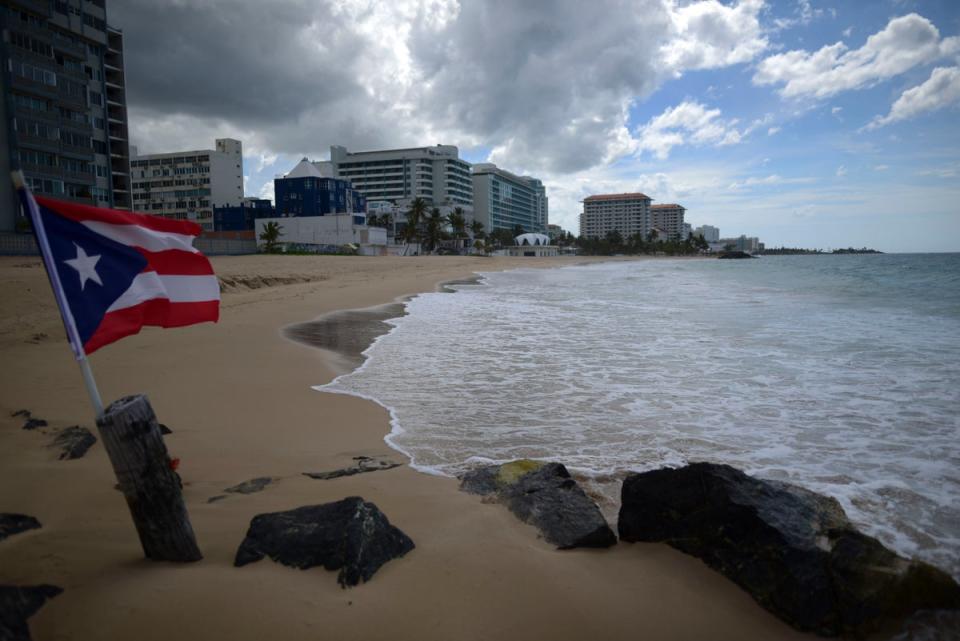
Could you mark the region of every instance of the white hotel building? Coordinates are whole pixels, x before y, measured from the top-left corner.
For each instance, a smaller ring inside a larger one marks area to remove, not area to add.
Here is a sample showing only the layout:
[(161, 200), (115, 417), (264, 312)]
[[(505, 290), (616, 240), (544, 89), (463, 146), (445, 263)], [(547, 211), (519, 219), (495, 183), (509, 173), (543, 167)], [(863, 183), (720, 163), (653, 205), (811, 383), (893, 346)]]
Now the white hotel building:
[(213, 230), (213, 206), (239, 206), (243, 198), (242, 142), (232, 139), (216, 139), (215, 149), (184, 151), (157, 154), (137, 155), (135, 147), (131, 147), (131, 160), (132, 204), (135, 211), (177, 219), (195, 220), (207, 230)]
[(469, 163), (460, 159), (457, 146), (437, 145), (432, 147), (352, 152), (341, 146), (331, 146), (331, 160), (314, 162), (324, 175), (350, 180), (354, 188), (366, 197), (368, 202), (385, 201), (405, 207), (412, 200), (419, 197), (446, 213), (456, 207), (461, 207), (468, 216), (472, 216), (473, 202), (473, 187)]

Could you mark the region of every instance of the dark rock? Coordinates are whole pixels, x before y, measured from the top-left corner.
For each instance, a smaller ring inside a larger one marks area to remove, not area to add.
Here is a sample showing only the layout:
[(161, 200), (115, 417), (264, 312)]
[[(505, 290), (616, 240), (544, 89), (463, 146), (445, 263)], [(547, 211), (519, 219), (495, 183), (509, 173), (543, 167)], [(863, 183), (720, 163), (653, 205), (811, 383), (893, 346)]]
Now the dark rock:
[(339, 570), (338, 581), (342, 587), (355, 586), (361, 581), (367, 582), (383, 564), (394, 558), (402, 557), (415, 547), (411, 539), (398, 529), (390, 524), (387, 518), (375, 505), (357, 497), (349, 497), (338, 502), (302, 507), (288, 511), (257, 515), (253, 518), (245, 538), (237, 552), (235, 563), (237, 567), (261, 560), (265, 555), (282, 564), (303, 569), (321, 565), (328, 570)]
[(20, 417), (29, 418), (31, 415), (31, 411), (24, 409), (22, 409), (11, 413), (11, 417)]
[(229, 493), (248, 494), (254, 493), (262, 491), (265, 487), (273, 482), (272, 477), (259, 477), (257, 478), (251, 479), (226, 489), (224, 491)]
[(216, 502), (221, 500), (227, 498), (227, 495), (215, 495), (215, 496), (208, 498), (207, 502), (208, 504)]
[(580, 547), (608, 547), (614, 545), (617, 540), (597, 506), (584, 492), (562, 464), (522, 460), (500, 465), (487, 466), (466, 474), (461, 481), (461, 489), (472, 493), (495, 497), (497, 501), (503, 503), (521, 520), (538, 527), (545, 540), (561, 549)]
[(21, 429), (28, 430), (33, 430), (40, 427), (46, 427), (48, 424), (46, 420), (33, 418), (28, 418)]
[(35, 586), (0, 586), (0, 641), (31, 641), (27, 619), (37, 612), (47, 600), (60, 594), (64, 590), (56, 586), (43, 584)]
[(331, 471), (325, 472), (303, 472), (304, 475), (314, 479), (323, 480), (329, 480), (363, 473), (381, 471), (392, 469), (400, 466), (402, 464), (391, 461), (373, 457), (359, 456), (352, 459), (357, 462), (352, 466)]
[(744, 588), (757, 602), (796, 628), (828, 635), (847, 633), (864, 634), (923, 609), (960, 609), (960, 587), (949, 575), (923, 562), (907, 560), (886, 549), (880, 542), (855, 530), (837, 500), (782, 482), (758, 480), (728, 466), (697, 462), (679, 469), (662, 469), (630, 476), (624, 480), (618, 532), (623, 541), (663, 542), (699, 558)]
[(41, 527), (41, 523), (36, 518), (26, 515), (11, 513), (0, 513), (0, 541), (12, 535), (33, 529), (37, 529)]
[(172, 434), (172, 430), (171, 430), (164, 424), (160, 423), (159, 426), (162, 435), (165, 435)]
[(71, 460), (81, 458), (97, 441), (96, 437), (86, 428), (78, 426), (73, 426), (61, 430), (56, 436), (51, 446), (61, 448), (60, 460)]
[(466, 492), (485, 496), (495, 494), (499, 488), (498, 481), (498, 477), (501, 466), (497, 465), (489, 465), (483, 467), (477, 468), (468, 472), (461, 477), (460, 490)]

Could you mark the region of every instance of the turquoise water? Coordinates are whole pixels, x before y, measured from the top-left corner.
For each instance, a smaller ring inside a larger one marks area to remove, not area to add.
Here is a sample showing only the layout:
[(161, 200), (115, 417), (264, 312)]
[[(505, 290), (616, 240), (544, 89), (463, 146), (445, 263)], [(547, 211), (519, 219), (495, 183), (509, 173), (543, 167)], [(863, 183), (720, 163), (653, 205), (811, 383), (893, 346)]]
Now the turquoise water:
[(790, 481), (838, 498), (853, 521), (900, 552), (924, 558), (960, 576), (960, 274), (960, 254), (766, 257), (750, 261), (654, 260), (487, 274), (480, 285), (459, 286), (456, 294), (425, 294), (409, 302), (408, 315), (391, 321), (395, 328), (369, 348), (365, 365), (322, 389), (374, 398), (391, 410), (395, 426), (387, 442), (411, 457), (414, 467), (432, 473), (454, 475), (478, 463), (528, 457), (562, 461), (589, 481), (608, 515), (615, 516), (620, 481), (627, 472), (703, 460), (732, 464), (754, 475)]

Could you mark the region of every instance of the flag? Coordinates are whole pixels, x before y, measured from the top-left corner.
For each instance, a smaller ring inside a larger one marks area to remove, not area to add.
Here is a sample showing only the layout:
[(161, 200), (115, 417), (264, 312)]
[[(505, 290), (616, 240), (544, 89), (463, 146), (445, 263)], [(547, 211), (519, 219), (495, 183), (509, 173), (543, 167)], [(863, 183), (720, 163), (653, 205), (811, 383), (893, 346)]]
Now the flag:
[(74, 353), (78, 359), (123, 337), (138, 333), (143, 326), (177, 327), (218, 320), (220, 294), (218, 282), (209, 260), (192, 246), (193, 239), (201, 233), (201, 227), (194, 223), (71, 203), (43, 197), (34, 197), (24, 185), (19, 191), (24, 207), (31, 219)]

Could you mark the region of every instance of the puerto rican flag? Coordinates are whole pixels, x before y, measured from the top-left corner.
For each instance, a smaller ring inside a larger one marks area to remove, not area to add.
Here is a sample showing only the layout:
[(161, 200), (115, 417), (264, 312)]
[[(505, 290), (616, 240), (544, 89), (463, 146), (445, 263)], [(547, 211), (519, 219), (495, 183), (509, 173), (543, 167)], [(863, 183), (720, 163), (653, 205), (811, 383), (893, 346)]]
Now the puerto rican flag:
[(178, 327), (219, 319), (219, 285), (209, 260), (192, 246), (193, 239), (201, 233), (201, 228), (194, 223), (65, 202), (43, 197), (34, 197), (24, 186), (18, 191), (31, 220), (64, 321), (72, 349), (78, 359), (123, 337), (138, 333), (143, 326)]

